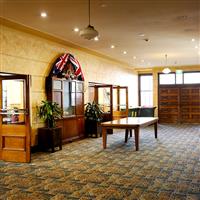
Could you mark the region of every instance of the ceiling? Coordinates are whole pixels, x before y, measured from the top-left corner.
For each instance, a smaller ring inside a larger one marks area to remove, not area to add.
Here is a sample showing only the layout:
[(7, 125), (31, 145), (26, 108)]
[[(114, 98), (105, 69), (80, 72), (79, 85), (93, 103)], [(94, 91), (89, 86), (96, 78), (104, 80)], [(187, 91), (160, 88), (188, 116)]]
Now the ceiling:
[[(196, 65), (200, 64), (200, 0), (91, 0), (91, 23), (100, 34), (99, 41), (89, 40), (84, 39), (72, 30), (76, 27), (82, 29), (88, 25), (88, 0), (0, 0), (0, 12), (1, 16), (8, 19), (32, 28), (55, 36), (75, 44), (92, 50), (124, 62), (134, 67), (150, 67), (170, 65), (176, 66), (183, 65)], [(43, 10), (49, 15), (45, 18), (41, 18), (40, 14)], [(110, 45), (115, 45), (115, 48), (111, 49)], [(167, 63), (164, 55), (167, 54)], [(123, 54), (124, 50), (128, 54)], [(142, 33), (146, 36), (141, 36)]]

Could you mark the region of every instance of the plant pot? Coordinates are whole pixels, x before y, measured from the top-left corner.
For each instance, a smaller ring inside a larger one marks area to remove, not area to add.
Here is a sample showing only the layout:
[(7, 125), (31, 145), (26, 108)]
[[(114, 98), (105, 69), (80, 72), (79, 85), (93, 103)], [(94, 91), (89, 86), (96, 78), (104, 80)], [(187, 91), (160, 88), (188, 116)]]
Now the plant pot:
[(86, 137), (98, 137), (100, 135), (101, 137), (101, 129), (100, 122), (99, 122), (92, 120), (85, 120), (85, 129)]
[(49, 128), (45, 128), (46, 127), (42, 128), (38, 128), (38, 146), (40, 150), (47, 150), (51, 148), (52, 153), (53, 152), (55, 151), (55, 147), (59, 147), (60, 151), (62, 148), (62, 127)]

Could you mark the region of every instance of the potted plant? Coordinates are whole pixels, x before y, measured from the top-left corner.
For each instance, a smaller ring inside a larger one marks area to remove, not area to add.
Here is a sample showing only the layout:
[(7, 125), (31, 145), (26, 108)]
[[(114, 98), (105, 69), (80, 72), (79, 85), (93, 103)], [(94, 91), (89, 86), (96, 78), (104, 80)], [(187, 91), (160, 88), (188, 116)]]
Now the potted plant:
[(61, 119), (62, 117), (62, 110), (56, 102), (47, 101), (46, 99), (46, 101), (42, 101), (42, 103), (37, 109), (38, 112), (38, 116), (46, 122), (48, 128), (55, 128), (56, 126), (56, 121), (57, 119)]
[(103, 118), (102, 116), (103, 112), (98, 104), (94, 101), (92, 103), (88, 102), (86, 105), (85, 110), (85, 124), (86, 134), (87, 136), (91, 135), (91, 136), (95, 135), (97, 138), (99, 133), (101, 134), (101, 130), (98, 129), (100, 129), (99, 125)]
[(59, 146), (61, 150), (62, 148), (62, 128), (60, 127), (56, 127), (56, 120), (61, 119), (62, 117), (62, 110), (56, 102), (53, 102), (45, 100), (46, 101), (42, 101), (41, 105), (37, 107), (37, 112), (38, 116), (46, 122), (47, 127), (39, 128), (38, 131), (38, 145), (40, 149), (45, 149), (52, 148), (52, 152), (54, 152), (54, 147)]

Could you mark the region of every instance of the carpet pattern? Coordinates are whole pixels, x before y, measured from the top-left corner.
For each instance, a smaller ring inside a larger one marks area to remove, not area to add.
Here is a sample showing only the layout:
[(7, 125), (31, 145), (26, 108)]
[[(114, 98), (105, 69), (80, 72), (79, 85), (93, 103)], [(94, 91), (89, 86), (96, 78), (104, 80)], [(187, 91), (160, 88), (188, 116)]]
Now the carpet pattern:
[(39, 152), (32, 154), (32, 162), (28, 164), (11, 163), (0, 161), (0, 200), (61, 200), (65, 199), (74, 200), (91, 200), (95, 199), (100, 200), (178, 200), (200, 200), (200, 125), (158, 125), (158, 139), (154, 139), (154, 132), (152, 127), (143, 128), (140, 132), (140, 150), (136, 152), (134, 144), (134, 137), (129, 139), (128, 143), (124, 143), (124, 133), (115, 131), (113, 135), (108, 135), (108, 142), (106, 151), (102, 149), (102, 138), (90, 138), (64, 145), (62, 151), (56, 151), (55, 153)]

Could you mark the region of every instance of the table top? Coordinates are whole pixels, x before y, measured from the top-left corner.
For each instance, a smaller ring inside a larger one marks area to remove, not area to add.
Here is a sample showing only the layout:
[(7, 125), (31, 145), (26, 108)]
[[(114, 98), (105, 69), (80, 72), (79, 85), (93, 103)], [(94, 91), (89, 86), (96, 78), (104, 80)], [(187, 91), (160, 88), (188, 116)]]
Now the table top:
[(127, 118), (123, 118), (111, 121), (106, 122), (102, 122), (101, 125), (103, 127), (123, 127), (121, 128), (125, 127), (127, 128), (129, 127), (144, 126), (152, 124), (158, 121), (158, 118), (156, 117), (125, 117)]

